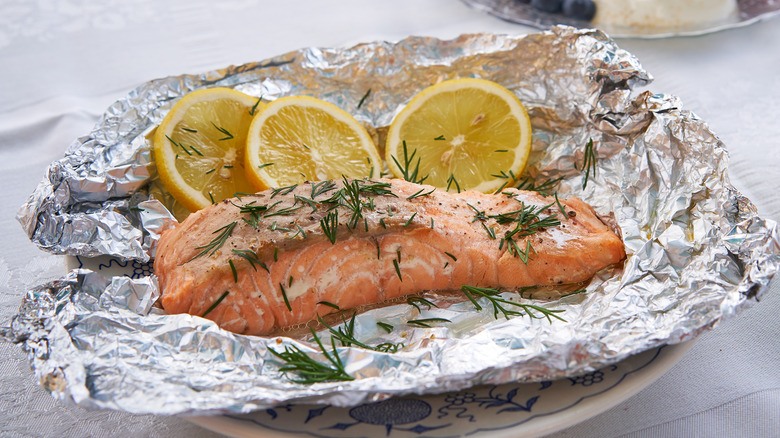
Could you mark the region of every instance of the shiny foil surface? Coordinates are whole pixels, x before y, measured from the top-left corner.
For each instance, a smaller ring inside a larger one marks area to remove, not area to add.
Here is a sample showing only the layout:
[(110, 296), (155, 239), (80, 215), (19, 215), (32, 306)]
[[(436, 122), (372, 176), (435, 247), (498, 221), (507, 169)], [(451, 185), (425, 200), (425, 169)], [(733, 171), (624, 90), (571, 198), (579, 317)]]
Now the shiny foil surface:
[[(689, 340), (758, 301), (777, 270), (780, 259), (777, 224), (759, 217), (753, 205), (728, 183), (726, 147), (702, 120), (683, 108), (678, 97), (639, 90), (653, 80), (636, 59), (599, 31), (556, 27), (550, 31), (524, 36), (469, 34), (450, 41), (411, 37), (396, 43), (376, 42), (340, 49), (308, 48), (256, 63), (201, 74), (165, 78), (149, 82), (111, 106), (91, 133), (77, 140), (62, 159), (52, 164), (45, 178), (20, 211), (18, 218), (32, 240), (45, 250), (72, 255), (105, 255), (145, 261), (152, 257), (159, 232), (176, 223), (159, 191), (147, 137), (179, 97), (194, 89), (224, 85), (269, 100), (285, 95), (308, 94), (330, 101), (356, 116), (380, 141), (393, 117), (416, 92), (438, 81), (458, 77), (478, 77), (496, 81), (513, 91), (528, 108), (534, 131), (533, 149), (526, 176), (538, 182), (560, 177), (559, 197), (579, 196), (618, 224), (629, 256), (623, 265), (600, 272), (586, 286), (587, 291), (565, 296), (568, 290), (504, 292), (504, 298), (557, 310), (565, 320), (495, 315), (487, 299), (480, 300), (481, 312), (462, 295), (430, 293), (422, 295), (440, 307), (412, 306), (403, 302), (363, 312), (356, 317), (355, 337), (367, 344), (404, 343), (395, 353), (335, 345), (351, 381), (308, 384), (292, 383), (269, 350), (295, 346), (324, 364), (327, 360), (306, 331), (271, 337), (242, 336), (223, 331), (207, 319), (189, 315), (169, 315), (153, 305), (159, 296), (155, 277), (106, 279), (90, 270), (74, 270), (58, 281), (30, 290), (10, 326), (1, 330), (5, 338), (23, 346), (42, 385), (55, 396), (87, 408), (107, 408), (136, 413), (173, 414), (243, 413), (287, 402), (327, 403), (343, 407), (403, 394), (441, 393), (479, 384), (548, 380), (589, 372), (655, 346)], [(596, 170), (583, 190), (583, 154), (590, 138), (597, 157)], [(406, 320), (444, 317), (452, 322), (414, 328)], [(320, 326), (318, 335), (331, 355), (330, 334)], [(395, 326), (390, 334), (378, 327), (377, 321)]]

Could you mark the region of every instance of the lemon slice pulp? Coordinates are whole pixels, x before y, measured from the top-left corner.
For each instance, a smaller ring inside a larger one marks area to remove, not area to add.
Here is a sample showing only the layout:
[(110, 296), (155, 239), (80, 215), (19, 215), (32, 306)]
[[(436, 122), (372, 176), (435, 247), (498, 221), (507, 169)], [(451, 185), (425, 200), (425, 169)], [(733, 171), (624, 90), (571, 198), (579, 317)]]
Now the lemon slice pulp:
[(253, 120), (247, 137), (246, 162), (247, 177), (256, 190), (286, 186), (303, 182), (349, 177), (379, 177), (382, 167), (381, 158), (372, 139), (364, 127), (348, 113), (327, 102), (307, 96), (290, 96), (271, 101)]
[(394, 119), (388, 131), (386, 147), (386, 160), (390, 170), (396, 177), (407, 178), (417, 172), (417, 180), (425, 178), (423, 182), (450, 191), (473, 190), (484, 192), (494, 192), (515, 182), (524, 170), (530, 152), (532, 136), (530, 120), (524, 106), (512, 92), (496, 83), (480, 79), (464, 78), (445, 81), (429, 87), (418, 93)]
[(247, 131), (255, 113), (261, 111), (263, 104), (256, 98), (228, 88), (212, 88), (194, 91), (184, 96), (168, 113), (156, 131), (153, 142), (153, 151), (158, 172), (163, 185), (178, 202), (192, 212), (224, 199), (233, 197), (235, 193), (252, 192), (252, 186), (247, 180), (244, 169), (244, 153)]

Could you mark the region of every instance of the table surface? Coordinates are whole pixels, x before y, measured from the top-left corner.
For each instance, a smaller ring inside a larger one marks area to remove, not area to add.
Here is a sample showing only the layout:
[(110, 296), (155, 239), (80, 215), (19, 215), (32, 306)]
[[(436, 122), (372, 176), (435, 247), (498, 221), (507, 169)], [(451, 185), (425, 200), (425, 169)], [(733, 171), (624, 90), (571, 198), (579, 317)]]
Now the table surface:
[[(344, 47), (370, 40), (396, 41), (413, 34), (449, 39), (463, 33), (485, 32), (523, 34), (536, 30), (505, 22), (451, 0), (400, 0), (378, 3), (355, 0), (265, 2), (258, 0), (193, 1), (113, 0), (102, 2), (32, 2), (25, 0), (4, 0), (0, 5), (0, 166), (3, 248), (0, 254), (0, 325), (7, 325), (28, 288), (64, 275), (64, 258), (39, 251), (27, 238), (15, 218), (16, 211), (40, 181), (49, 163), (60, 158), (71, 141), (88, 132), (108, 106), (142, 83), (158, 77), (200, 72), (255, 61), (304, 47)], [(556, 437), (672, 436), (780, 436), (780, 338), (776, 324), (780, 313), (780, 292), (775, 280), (761, 303), (702, 335), (687, 355), (663, 377), (631, 398), (604, 413), (551, 436)], [(620, 39), (617, 44), (636, 55), (655, 79), (648, 89), (680, 96), (685, 107), (704, 119), (729, 148), (731, 159), (729, 172), (732, 183), (756, 204), (762, 217), (780, 220), (780, 49), (780, 18), (704, 36), (650, 40)], [(156, 436), (198, 438), (218, 436), (177, 417), (136, 416), (112, 411), (89, 411), (57, 401), (38, 385), (20, 346), (0, 342), (0, 436)]]

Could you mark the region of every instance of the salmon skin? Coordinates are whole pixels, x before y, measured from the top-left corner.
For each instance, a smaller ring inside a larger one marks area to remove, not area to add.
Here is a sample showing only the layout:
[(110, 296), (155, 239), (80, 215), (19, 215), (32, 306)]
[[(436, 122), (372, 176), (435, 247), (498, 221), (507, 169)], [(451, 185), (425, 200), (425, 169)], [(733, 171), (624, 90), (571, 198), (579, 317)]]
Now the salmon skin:
[(366, 180), (345, 179), (341, 181), (324, 181), (270, 190), (220, 202), (190, 215), (184, 222), (160, 236), (154, 266), (162, 293), (161, 304), (168, 313), (187, 313), (212, 319), (222, 328), (240, 334), (259, 335), (308, 321), (335, 311), (334, 305), (344, 310), (424, 291), (461, 289), (462, 285), (508, 289), (576, 283), (590, 279), (597, 271), (623, 260), (625, 255), (622, 239), (605, 224), (589, 205), (576, 198), (564, 200), (509, 188), (496, 195), (470, 191), (454, 194), (399, 179)]

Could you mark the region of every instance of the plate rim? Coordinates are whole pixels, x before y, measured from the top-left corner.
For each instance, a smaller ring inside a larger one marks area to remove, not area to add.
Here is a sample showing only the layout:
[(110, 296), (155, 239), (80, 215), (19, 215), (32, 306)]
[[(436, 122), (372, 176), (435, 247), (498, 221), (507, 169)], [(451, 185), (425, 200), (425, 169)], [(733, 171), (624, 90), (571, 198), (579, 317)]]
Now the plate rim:
[[(658, 347), (656, 356), (645, 365), (626, 373), (623, 378), (631, 373), (632, 377), (601, 392), (584, 397), (564, 410), (531, 418), (521, 423), (495, 430), (485, 429), (478, 429), (468, 432), (467, 436), (477, 436), (489, 438), (508, 438), (517, 437), (519, 433), (523, 436), (541, 436), (557, 432), (585, 421), (609, 410), (651, 385), (677, 364), (694, 345), (696, 338), (682, 343)], [(285, 431), (263, 427), (257, 423), (241, 421), (222, 414), (212, 416), (188, 416), (183, 419), (203, 428), (233, 438), (263, 438), (303, 436), (308, 432), (300, 431)], [(447, 393), (439, 395), (444, 397)]]

